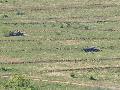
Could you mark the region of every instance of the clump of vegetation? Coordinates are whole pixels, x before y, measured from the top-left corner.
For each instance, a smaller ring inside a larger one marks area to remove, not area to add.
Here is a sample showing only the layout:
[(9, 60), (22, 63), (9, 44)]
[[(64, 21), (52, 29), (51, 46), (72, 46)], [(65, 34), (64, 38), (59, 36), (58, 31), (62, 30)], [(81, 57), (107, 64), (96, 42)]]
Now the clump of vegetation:
[(43, 27), (47, 27), (48, 26), (44, 23), (43, 22)]
[(76, 73), (72, 73), (69, 75), (73, 78), (77, 78), (78, 77), (74, 74)]
[(89, 26), (85, 26), (84, 28), (85, 30), (89, 30)]
[(5, 14), (1, 17), (5, 18), (8, 18), (8, 15)]
[(85, 30), (90, 30), (90, 27), (86, 25), (80, 25), (79, 28)]
[(67, 28), (71, 27), (71, 22), (65, 22)]
[(60, 28), (64, 28), (63, 23), (60, 27)]
[(9, 1), (8, 0), (0, 0), (0, 3), (4, 3)]
[(98, 80), (92, 76), (90, 76), (90, 80)]
[(32, 83), (30, 79), (28, 79), (24, 76), (23, 75), (19, 75), (15, 74), (17, 75), (13, 75), (10, 79), (6, 81), (4, 85), (3, 85), (5, 89), (19, 90), (38, 90)]
[(55, 27), (56, 25), (54, 23), (50, 26), (52, 27)]
[(60, 32), (56, 32), (56, 35), (61, 35), (61, 33)]
[(14, 71), (15, 69), (8, 67), (2, 67), (1, 66), (0, 71)]
[(25, 13), (21, 11), (18, 10), (16, 14), (17, 15), (25, 15)]

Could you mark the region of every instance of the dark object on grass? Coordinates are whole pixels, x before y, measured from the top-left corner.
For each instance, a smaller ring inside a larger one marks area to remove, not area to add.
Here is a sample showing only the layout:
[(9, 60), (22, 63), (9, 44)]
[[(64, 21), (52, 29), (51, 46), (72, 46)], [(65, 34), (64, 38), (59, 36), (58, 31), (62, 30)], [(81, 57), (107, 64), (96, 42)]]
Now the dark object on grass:
[(9, 2), (6, 0), (5, 0), (5, 2)]
[(77, 78), (75, 74), (73, 73), (72, 73), (69, 75), (73, 78)]
[(8, 15), (3, 15), (3, 18), (8, 18)]
[(24, 36), (24, 33), (20, 31), (16, 31), (14, 32), (10, 32), (9, 35), (12, 36)]
[(16, 14), (17, 15), (25, 15), (25, 13), (21, 11), (17, 11)]
[(101, 51), (101, 50), (95, 47), (90, 47), (86, 48), (84, 48), (82, 49), (86, 52), (97, 52)]
[(92, 76), (91, 75), (90, 80), (98, 80), (96, 79)]
[(22, 32), (17, 30), (15, 31), (10, 31), (8, 35), (4, 35), (7, 36), (9, 37), (10, 36), (22, 36), (26, 35)]

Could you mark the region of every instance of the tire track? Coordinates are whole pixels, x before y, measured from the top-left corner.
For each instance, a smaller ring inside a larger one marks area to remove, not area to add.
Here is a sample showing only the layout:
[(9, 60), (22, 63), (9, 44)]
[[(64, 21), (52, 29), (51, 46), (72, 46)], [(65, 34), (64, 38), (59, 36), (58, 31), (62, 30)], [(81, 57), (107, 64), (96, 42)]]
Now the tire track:
[[(67, 39), (63, 38), (50, 38), (49, 40), (53, 41), (55, 41), (62, 40), (60, 41), (67, 40), (120, 40), (120, 36), (119, 38), (107, 38), (105, 37), (101, 38), (91, 37), (93, 38), (85, 37), (82, 37), (78, 38), (71, 38), (69, 39), (65, 38)], [(2, 42), (37, 42), (43, 40), (48, 40), (48, 39), (43, 38), (39, 38), (39, 40), (0, 40), (0, 44)]]
[[(78, 9), (88, 9), (99, 8), (103, 9), (106, 8), (115, 7), (119, 7), (119, 5), (115, 4), (87, 4), (89, 5), (85, 4), (87, 5), (72, 4), (68, 4), (64, 5), (56, 5), (52, 6), (54, 5), (45, 6), (47, 5), (37, 6), (32, 7), (34, 6), (22, 6), (25, 8), (21, 8), (22, 10), (33, 11), (44, 11), (42, 10), (46, 11), (50, 11), (53, 10), (51, 11), (55, 10), (53, 11), (58, 10), (60, 11), (63, 10)], [(16, 6), (15, 8), (15, 6), (11, 8), (6, 6), (2, 6), (0, 10), (1, 11), (8, 11), (6, 12), (16, 11), (18, 7)]]
[(30, 77), (33, 79), (38, 81), (47, 82), (53, 83), (66, 84), (73, 85), (82, 86), (95, 88), (98, 87), (102, 89), (103, 88), (104, 89), (108, 88), (106, 89), (119, 90), (120, 88), (120, 86), (119, 85), (111, 86), (107, 85), (107, 86), (103, 84), (103, 85), (96, 83), (98, 84), (92, 84), (88, 83), (90, 84), (84, 83), (79, 83), (73, 82), (61, 81), (57, 81), (53, 80), (55, 81), (51, 80), (53, 81), (47, 80), (41, 80), (40, 78), (36, 77)]
[(87, 37), (81, 37), (79, 38), (74, 38), (68, 39), (60, 38), (54, 39), (53, 37), (53, 40), (120, 40), (120, 38), (108, 38), (104, 37), (100, 38), (94, 37), (91, 38)]
[[(98, 16), (90, 17), (84, 16), (86, 17), (81, 16), (83, 17), (78, 16), (80, 17), (76, 16), (73, 16), (69, 17), (56, 17), (42, 18), (24, 18), (26, 19), (13, 18), (12, 20), (17, 22), (8, 22), (3, 22), (3, 24), (10, 24), (8, 25), (13, 24), (15, 25), (20, 24), (24, 24), (22, 25), (27, 24), (34, 24), (32, 25), (36, 24), (40, 24), (53, 23), (57, 23), (55, 22), (62, 23), (66, 23), (70, 22), (77, 23), (99, 23), (114, 22), (119, 22), (120, 20), (119, 21), (119, 16), (115, 16), (118, 18), (116, 20), (116, 17), (114, 21), (114, 19), (111, 20), (111, 18), (114, 18), (113, 16), (109, 16), (107, 17), (103, 16), (99, 17)], [(1, 20), (5, 21), (4, 20), (4, 18), (2, 19), (0, 19)], [(20, 21), (22, 22), (18, 22), (16, 21)]]
[[(82, 29), (79, 31), (86, 32), (120, 32), (120, 30), (111, 29), (105, 30), (100, 30), (90, 29), (86, 30), (88, 29)], [(27, 31), (29, 30), (23, 30), (26, 31), (29, 33), (39, 33), (43, 32), (41, 33), (45, 32), (49, 33), (51, 32), (58, 33), (56, 32), (60, 33), (62, 31), (52, 30), (38, 30), (40, 31), (31, 30)]]
[[(67, 81), (53, 80), (48, 80), (42, 79), (39, 77), (32, 76), (28, 76), (27, 78), (37, 81), (47, 82), (52, 83), (64, 84), (71, 85), (82, 86), (86, 87), (97, 88), (95, 87), (106, 89), (107, 88), (108, 89), (115, 90), (119, 90), (120, 88), (120, 86), (118, 85), (112, 85), (112, 86), (108, 84), (105, 83), (105, 84), (98, 83), (94, 84), (90, 83), (92, 84), (88, 83), (82, 83), (84, 82), (80, 83), (72, 82)], [(5, 74), (0, 77), (8, 78), (13, 74)]]
[[(50, 70), (46, 70), (39, 72), (42, 74), (46, 73), (59, 72), (66, 72), (71, 71), (69, 72), (74, 71), (84, 71), (88, 70), (86, 71), (95, 70), (104, 70), (108, 69), (106, 70), (111, 69), (119, 69), (120, 71), (120, 66), (111, 66), (113, 67), (109, 66), (101, 66), (99, 67), (91, 67), (83, 68), (69, 69), (62, 69)], [(54, 80), (50, 81), (46, 80), (42, 80), (40, 81), (47, 82), (55, 83), (68, 84), (76, 85), (85, 86), (89, 86), (87, 87), (91, 86), (89, 87), (94, 87), (106, 88), (105, 86), (107, 85), (105, 85), (104, 87), (104, 84), (101, 84), (99, 86), (97, 82), (97, 86), (96, 84), (92, 85), (94, 84), (80, 84), (72, 82), (70, 83), (71, 82), (61, 81), (52, 81)], [(108, 85), (107, 88), (108, 88), (113, 90), (119, 90), (120, 86), (116, 85), (114, 86), (110, 86), (108, 87)], [(8, 73), (10, 74), (4, 74), (0, 76), (6, 78), (7, 78), (11, 76), (13, 74)], [(27, 78), (30, 78), (34, 80), (38, 80), (37, 81), (41, 79), (38, 77), (30, 76)]]
[(48, 70), (44, 70), (39, 72), (42, 73), (46, 73), (59, 72), (66, 72), (79, 71), (85, 71), (98, 70), (102, 70), (115, 69), (119, 69), (120, 71), (120, 66), (103, 66), (99, 67), (94, 67), (82, 68), (68, 69), (60, 69)]
[[(4, 22), (1, 24), (10, 25), (18, 25), (16, 24), (24, 25), (28, 24), (33, 25), (37, 25), (41, 24), (45, 23), (43, 24), (48, 23), (54, 23), (52, 24), (57, 23), (58, 23), (68, 22), (70, 21), (66, 21), (68, 20), (65, 21), (64, 19), (60, 18), (62, 19), (52, 19), (46, 20), (42, 21), (44, 20), (38, 21), (34, 21), (32, 20), (28, 22), (24, 21), (25, 22)], [(78, 22), (74, 21), (71, 20), (70, 22), (71, 22), (74, 23), (100, 23), (113, 22), (120, 22), (120, 20), (105, 20), (91, 21), (76, 21)]]
[(37, 42), (39, 40), (29, 40), (31, 39), (26, 40), (22, 39), (24, 40), (0, 40), (0, 42)]
[[(34, 61), (28, 61), (14, 62), (0, 62), (0, 64), (14, 64), (12, 65), (17, 64), (34, 64), (47, 63), (63, 63), (67, 62), (68, 63), (73, 63), (71, 62), (75, 63), (85, 61), (87, 61), (91, 59), (77, 59), (73, 60), (68, 59), (64, 59), (62, 60), (48, 60)], [(120, 60), (120, 57), (116, 57), (118, 58), (102, 58), (96, 59), (92, 59), (90, 60), (93, 61), (105, 61), (109, 60), (107, 61), (112, 60)]]

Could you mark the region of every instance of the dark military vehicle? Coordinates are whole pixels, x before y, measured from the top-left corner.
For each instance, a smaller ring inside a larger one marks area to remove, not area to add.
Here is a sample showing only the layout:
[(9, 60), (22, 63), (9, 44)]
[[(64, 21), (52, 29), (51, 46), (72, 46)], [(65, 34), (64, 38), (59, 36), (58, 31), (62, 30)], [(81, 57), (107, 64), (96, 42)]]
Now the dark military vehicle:
[(86, 52), (97, 52), (101, 51), (101, 50), (95, 47), (90, 47), (86, 48), (84, 48), (82, 49)]
[(25, 36), (25, 33), (17, 30), (18, 31), (11, 31), (8, 33), (9, 34), (4, 36), (9, 36), (7, 37), (12, 36)]

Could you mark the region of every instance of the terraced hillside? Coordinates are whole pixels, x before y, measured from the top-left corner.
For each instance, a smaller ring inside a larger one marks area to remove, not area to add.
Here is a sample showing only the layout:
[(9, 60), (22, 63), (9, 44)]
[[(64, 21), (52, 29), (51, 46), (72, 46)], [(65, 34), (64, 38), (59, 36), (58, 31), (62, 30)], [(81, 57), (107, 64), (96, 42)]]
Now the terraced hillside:
[[(91, 88), (91, 90), (120, 90), (120, 8), (120, 0), (0, 0), (0, 77), (1, 81), (7, 80), (11, 75), (18, 74), (26, 75), (26, 77), (32, 80), (39, 88), (38, 90), (86, 90)], [(25, 36), (18, 36), (4, 37), (11, 31), (16, 31), (14, 30), (24, 31), (27, 35)], [(98, 52), (84, 52), (82, 48), (91, 47), (94, 46), (102, 50)], [(7, 90), (2, 88), (4, 87), (1, 84), (1, 90)]]

